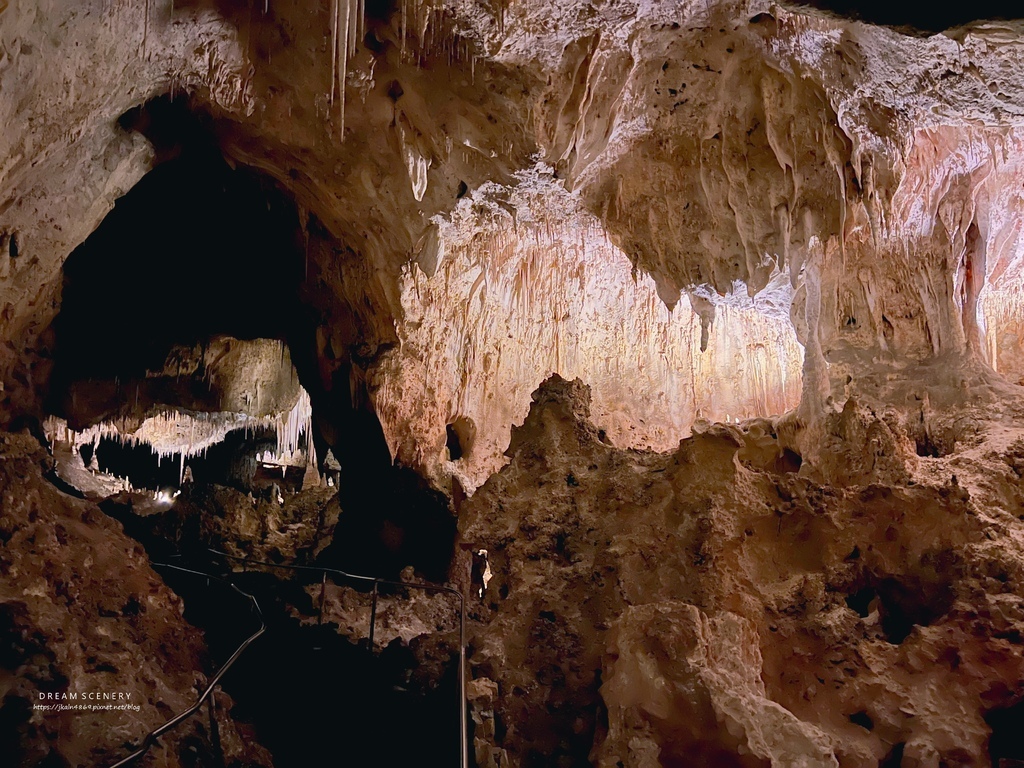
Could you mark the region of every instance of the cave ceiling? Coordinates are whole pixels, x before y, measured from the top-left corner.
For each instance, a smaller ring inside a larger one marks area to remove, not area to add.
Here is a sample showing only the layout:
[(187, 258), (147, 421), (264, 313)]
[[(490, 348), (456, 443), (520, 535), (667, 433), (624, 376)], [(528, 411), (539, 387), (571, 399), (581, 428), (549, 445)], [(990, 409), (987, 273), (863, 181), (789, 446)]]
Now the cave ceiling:
[[(599, 391), (596, 403), (624, 444), (665, 448), (699, 418), (736, 418), (793, 407), (801, 390), (818, 399), (845, 398), (850, 371), (885, 356), (905, 364), (973, 350), (991, 363), (1013, 366), (1014, 281), (1020, 270), (1021, 32), (1006, 7), (972, 5), (970, 19), (904, 4), (775, 5), (761, 2), (425, 3), (396, 4), (96, 3), (40, 9), (30, 2), (10, 3), (3, 13), (1, 181), (5, 418), (39, 409), (33, 382), (47, 379), (49, 326), (59, 305), (60, 265), (150, 167), (172, 160), (189, 138), (153, 104), (175, 100), (196, 118), (228, 163), (264, 176), (294, 202), (306, 250), (302, 296), (319, 326), (299, 353), (324, 394), (345, 378), (382, 412), (391, 453), (429, 472), (444, 474), (443, 423), (461, 417), (507, 425), (525, 415), (525, 396), (548, 371), (586, 374)], [(723, 396), (703, 396), (700, 383), (721, 381), (709, 359), (670, 363), (689, 383), (653, 371), (645, 356), (673, 358), (667, 326), (691, 312), (699, 327), (682, 346), (714, 349), (715, 327), (772, 326), (773, 359)], [(624, 273), (670, 309), (630, 314), (621, 298), (627, 331), (621, 341), (593, 341), (583, 304), (558, 311), (545, 339), (532, 338), (539, 309), (566, 280), (549, 269), (574, 270), (589, 296), (622, 289)], [(617, 342), (671, 402), (638, 409), (639, 396), (615, 386), (595, 347)], [(499, 436), (487, 436), (477, 463), (464, 462), (465, 481), (475, 486), (500, 461)], [(466, 330), (499, 322), (512, 324), (505, 337), (527, 342), (514, 352)], [(429, 373), (433, 405), (418, 425), (407, 414), (423, 408), (412, 393)], [(532, 241), (559, 255), (551, 266), (524, 259)], [(493, 397), (491, 360), (516, 397)]]

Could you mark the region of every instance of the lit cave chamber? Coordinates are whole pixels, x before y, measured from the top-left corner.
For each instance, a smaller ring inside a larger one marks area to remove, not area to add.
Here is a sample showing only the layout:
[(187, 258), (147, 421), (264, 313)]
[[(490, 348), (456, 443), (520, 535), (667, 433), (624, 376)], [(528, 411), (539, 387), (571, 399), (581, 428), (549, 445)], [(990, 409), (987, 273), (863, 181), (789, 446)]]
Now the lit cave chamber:
[(1024, 766), (1024, 27), (1019, 3), (713, 0), (0, 0), (0, 767), (300, 768), (328, 766), (475, 768), (1012, 768)]

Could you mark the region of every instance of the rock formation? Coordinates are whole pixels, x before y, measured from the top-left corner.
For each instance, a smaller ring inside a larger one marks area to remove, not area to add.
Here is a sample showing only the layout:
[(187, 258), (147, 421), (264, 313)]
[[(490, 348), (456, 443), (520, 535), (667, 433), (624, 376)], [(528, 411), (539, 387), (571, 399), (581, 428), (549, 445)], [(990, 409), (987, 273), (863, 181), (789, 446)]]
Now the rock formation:
[(874, 766), (882, 764), (929, 765), (984, 765), (991, 732), (985, 716), (1016, 703), (1024, 672), (1019, 642), (1024, 612), (1019, 536), (1021, 435), (1005, 429), (1004, 418), (1020, 417), (1019, 398), (996, 417), (967, 407), (958, 414), (975, 432), (952, 456), (920, 459), (896, 412), (875, 412), (852, 401), (825, 426), (831, 457), (809, 470), (796, 453), (806, 432), (783, 419), (706, 427), (668, 454), (621, 450), (604, 444), (590, 418), (590, 393), (582, 383), (553, 378), (537, 390), (527, 422), (513, 431), (509, 466), (491, 478), (463, 508), (460, 536), (467, 547), (485, 551), (492, 574), (477, 612), (472, 662), (475, 676), (498, 683), (493, 715), (505, 735), (492, 744), (476, 740), (480, 765), (578, 764), (589, 759), (598, 765)]
[[(67, 497), (42, 477), (51, 467), (46, 452), (27, 434), (9, 434), (0, 439), (0, 497), (3, 513), (0, 529), (0, 630), (4, 651), (0, 669), (3, 691), (2, 752), (12, 765), (105, 765), (126, 755), (125, 745), (138, 744), (147, 733), (194, 703), (212, 671), (201, 633), (184, 620), (181, 601), (152, 569), (143, 549), (92, 503)], [(240, 732), (228, 714), (233, 703), (220, 693), (214, 715), (196, 719), (164, 740), (155, 751), (160, 764), (171, 766), (195, 765), (195, 760), (220, 760), (222, 764), (273, 765), (269, 755)], [(110, 706), (111, 710), (86, 708)]]
[[(1024, 277), (1024, 21), (994, 0), (947, 9), (863, 0), (689, 0), (99, 1), (0, 0), (0, 423), (1, 629), (18, 649), (4, 665), (0, 739), (21, 764), (103, 764), (189, 700), (198, 674), (211, 669), (202, 638), (146, 559), (157, 551), (218, 549), (274, 561), (451, 578), (471, 600), (472, 750), (479, 766), (1000, 766), (1024, 759), (1021, 668)], [(424, 691), (450, 675), (453, 643), (447, 602), (387, 597), (378, 644), (409, 651)], [(367, 620), (365, 595), (332, 587), (320, 614), (310, 584), (281, 575), (263, 580), (282, 626), (334, 633), (319, 649), (354, 641)], [(30, 712), (33, 694), (95, 685), (130, 685), (144, 701), (136, 719)], [(268, 761), (226, 709), (216, 719), (226, 760)], [(158, 760), (186, 764), (212, 736), (198, 720), (163, 744)], [(274, 759), (299, 760), (279, 732)], [(263, 727), (274, 718), (240, 703)]]

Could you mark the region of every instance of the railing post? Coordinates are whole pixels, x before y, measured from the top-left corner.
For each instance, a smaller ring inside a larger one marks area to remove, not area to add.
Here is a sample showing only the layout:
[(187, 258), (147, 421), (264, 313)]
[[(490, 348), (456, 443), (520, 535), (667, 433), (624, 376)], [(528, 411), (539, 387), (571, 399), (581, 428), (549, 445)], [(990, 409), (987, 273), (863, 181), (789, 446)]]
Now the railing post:
[(469, 768), (469, 755), (467, 709), (466, 650), (466, 615), (465, 594), (460, 590), (459, 596), (460, 600), (460, 640), (458, 677), (459, 697), (459, 735), (460, 741), (459, 750), (460, 768)]
[(215, 692), (208, 697), (209, 711), (210, 729), (212, 745), (219, 758), (222, 765), (225, 764), (225, 759), (223, 745), (220, 738), (219, 727), (216, 717), (216, 709)]
[(323, 616), (325, 601), (326, 579), (326, 570), (322, 575), (322, 579), (319, 605), (318, 626), (323, 624)]
[[(210, 549), (210, 553), (247, 564), (301, 571), (322, 571), (322, 579), (320, 616), (322, 621), (326, 577), (327, 572), (348, 580), (372, 583), (372, 597), (369, 636), (370, 649), (374, 649), (376, 614), (380, 583), (397, 588), (408, 589), (422, 589), (432, 592), (445, 592), (455, 595), (459, 600), (459, 636), (460, 640), (458, 682), (459, 706), (459, 763), (461, 768), (468, 768), (469, 762), (467, 679), (467, 658), (466, 629), (467, 613), (464, 582), (460, 587), (403, 581), (397, 581), (353, 574), (341, 570), (304, 566), (277, 564), (245, 559)], [(150, 737), (158, 735), (171, 727), (183, 718), (179, 717), (168, 723)], [(255, 599), (249, 596), (257, 613), (262, 617)], [(265, 624), (260, 631), (246, 642), (245, 646), (265, 630)], [(226, 670), (225, 666), (218, 675), (218, 679)], [(113, 768), (128, 763), (127, 759)], [(233, 657), (226, 666), (234, 661)], [(235, 657), (242, 651), (241, 647)]]
[(377, 608), (378, 594), (378, 581), (375, 579), (373, 583), (371, 605), (371, 610), (369, 632), (369, 649), (372, 654), (374, 650), (375, 620)]

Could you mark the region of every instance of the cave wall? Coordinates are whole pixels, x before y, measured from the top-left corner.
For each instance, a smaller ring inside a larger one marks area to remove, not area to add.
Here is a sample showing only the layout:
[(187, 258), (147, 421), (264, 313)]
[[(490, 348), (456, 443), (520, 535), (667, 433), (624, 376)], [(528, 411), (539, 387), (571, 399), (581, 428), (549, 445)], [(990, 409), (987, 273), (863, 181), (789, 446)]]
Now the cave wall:
[[(0, 632), (4, 649), (0, 664), (2, 752), (11, 765), (104, 765), (122, 758), (151, 731), (193, 704), (213, 670), (201, 633), (184, 620), (182, 601), (152, 568), (144, 550), (94, 503), (68, 497), (43, 477), (53, 466), (47, 452), (30, 435), (6, 433), (0, 440), (0, 542)], [(270, 755), (249, 741), (230, 716), (231, 699), (219, 693), (216, 714), (194, 719), (162, 740), (152, 753), (161, 765), (184, 766), (219, 757), (252, 765), (271, 766)], [(127, 694), (122, 700), (104, 700), (104, 694)], [(121, 707), (113, 710), (89, 709), (91, 705)], [(49, 711), (35, 708), (48, 705), (56, 708)]]
[[(853, 402), (827, 420), (828, 461), (800, 471), (780, 460), (785, 441), (797, 448), (807, 432), (762, 420), (710, 427), (667, 453), (620, 450), (601, 442), (586, 386), (554, 377), (535, 392), (529, 417), (513, 434), (510, 465), (491, 477), (464, 507), (459, 530), (465, 548), (486, 551), (492, 575), (475, 610), (472, 665), (477, 680), (497, 684), (492, 702), (477, 711), (491, 726), (476, 742), (479, 765), (595, 764), (599, 765), (878, 766), (898, 751), (907, 766), (988, 765), (988, 712), (1016, 702), (1024, 676), (1021, 660), (1020, 431), (1008, 435), (988, 408), (962, 408), (957, 415), (977, 427), (975, 439), (945, 459), (920, 458), (896, 411), (873, 410)], [(999, 417), (1019, 418), (1021, 403), (998, 406)]]
[[(357, 410), (380, 443), (351, 450), (388, 453), (461, 501), (464, 547), (488, 550), (495, 576), (474, 616), (473, 658), (481, 764), (539, 764), (557, 754), (571, 763), (759, 765), (987, 765), (991, 730), (985, 716), (1020, 698), (1019, 474), (1021, 270), (1022, 30), (1018, 22), (987, 23), (926, 37), (765, 2), (404, 2), (393, 6), (291, 2), (10, 3), (0, 8), (0, 172), (0, 425), (41, 417), (64, 259), (163, 154), (118, 119), (156, 96), (174, 96), (200, 115), (224, 160), (271, 177), (297, 206), (303, 242), (302, 329), (290, 351), (311, 396), (320, 439), (339, 445)], [(529, 395), (552, 371), (589, 382), (542, 387), (524, 427)], [(449, 425), (463, 444), (453, 457)]]
[[(53, 312), (59, 260), (94, 227), (115, 196), (137, 180), (149, 159), (144, 143), (116, 128), (114, 118), (158, 92), (182, 94), (211, 115), (225, 156), (270, 175), (291, 192), (310, 224), (312, 274), (305, 291), (325, 330), (310, 342), (329, 391), (339, 370), (364, 387), (380, 355), (399, 342), (408, 311), (403, 270), (411, 260), (436, 270), (436, 214), (447, 220), (463, 197), (486, 181), (517, 189), (539, 153), (600, 223), (581, 237), (601, 248), (609, 242), (655, 279), (660, 297), (674, 307), (682, 290), (761, 292), (779, 272), (788, 275), (797, 292), (795, 325), (810, 349), (808, 386), (823, 399), (845, 381), (848, 358), (890, 354), (897, 359), (993, 352), (978, 307), (1018, 260), (1013, 185), (1020, 163), (1013, 76), (1020, 55), (1011, 26), (990, 25), (954, 36), (906, 37), (894, 31), (755, 3), (583, 7), (522, 4), (497, 12), (482, 3), (440, 7), (411, 2), (403, 14), (370, 13), (338, 35), (327, 10), (282, 1), (261, 10), (193, 3), (67, 7), (43, 16), (28, 1), (5, 10), (7, 121), (20, 129), (9, 133), (5, 214), (8, 277), (3, 281), (10, 347), (5, 382), (9, 414), (32, 410), (30, 376), (46, 376), (45, 345), (32, 342)], [(523, 346), (538, 351), (501, 407), (512, 414), (560, 354), (550, 340)], [(392, 449), (437, 474), (437, 424), (392, 438)], [(456, 218), (464, 230), (495, 231), (493, 220)], [(57, 44), (80, 47), (87, 55), (55, 56)], [(699, 298), (692, 304), (709, 326), (713, 310)], [(400, 407), (412, 414), (420, 407), (411, 397)], [(49, 54), (59, 67), (36, 66)]]
[(38, 411), (40, 383), (48, 377), (50, 362), (45, 333), (58, 307), (61, 263), (97, 226), (116, 200), (145, 174), (153, 157), (151, 147), (140, 135), (123, 131), (116, 121), (128, 108), (168, 90), (173, 82), (192, 78), (212, 101), (240, 99), (242, 65), (232, 29), (211, 12), (179, 17), (175, 24), (163, 26), (160, 42), (146, 17), (150, 5), (93, 3), (71, 4), (8, 3), (0, 16), (4, 52), (0, 64), (3, 97), (0, 102), (5, 130), (0, 141), (3, 231), (3, 253), (0, 259), (3, 346), (3, 420)]
[[(542, 158), (593, 219), (577, 236), (585, 249), (616, 249), (655, 281), (660, 299), (674, 308), (683, 294), (712, 331), (715, 295), (765, 292), (782, 273), (795, 289), (794, 323), (806, 354), (808, 402), (845, 398), (846, 377), (881, 355), (899, 361), (976, 354), (991, 362), (1012, 357), (1016, 305), (1007, 295), (1018, 267), (1019, 145), (1015, 75), (1021, 54), (1011, 21), (929, 38), (755, 2), (575, 6), (407, 3), (401, 13), (372, 8), (346, 32), (330, 18), (330, 9), (280, 1), (261, 9), (210, 3), (89, 4), (42, 13), (27, 0), (4, 10), (6, 124), (4, 222), (5, 419), (39, 410), (33, 392), (48, 373), (48, 325), (56, 307), (59, 264), (153, 160), (145, 141), (117, 127), (116, 117), (160, 93), (176, 94), (210, 117), (215, 139), (228, 160), (270, 175), (292, 195), (305, 221), (307, 262), (303, 299), (314, 311), (301, 357), (316, 365), (326, 401), (345, 383), (364, 401), (396, 367), (389, 351), (420, 333), (421, 317), (452, 312), (447, 300), (409, 300), (412, 262), (431, 280), (443, 258), (439, 226), (506, 241), (507, 219), (493, 216), (493, 205), (459, 213), (471, 198), (525, 194)], [(525, 394), (565, 359), (554, 337), (529, 340), (523, 325), (511, 334), (528, 355), (511, 386), (498, 386), (504, 429), (524, 413)], [(460, 393), (418, 428), (389, 428), (391, 452), (435, 478), (451, 473), (438, 452), (442, 423), (458, 415)], [(750, 414), (739, 402), (718, 408), (672, 405), (662, 437), (630, 413), (628, 445), (664, 445), (685, 433), (699, 408), (709, 419)], [(392, 422), (423, 410), (417, 387), (403, 387), (380, 404)], [(444, 267), (472, 285), (479, 260), (498, 272), (503, 262), (495, 242), (487, 255)], [(481, 465), (462, 469), (473, 486), (499, 461), (496, 434)], [(793, 404), (785, 393), (775, 392), (768, 413)], [(670, 385), (657, 386), (667, 399), (679, 403)]]
[[(801, 388), (802, 351), (788, 317), (789, 283), (780, 274), (772, 288), (751, 301), (745, 290), (696, 299), (717, 304), (714, 320), (706, 327), (687, 302), (669, 310), (649, 276), (637, 272), (626, 256), (605, 237), (599, 223), (546, 174), (533, 169), (513, 192), (495, 185), (463, 203), (436, 235), (434, 262), (424, 270), (420, 261), (406, 269), (403, 281), (403, 317), (397, 347), (386, 354), (374, 372), (373, 401), (396, 457), (407, 465), (452, 476), (470, 492), (505, 463), (510, 424), (522, 423), (534, 385), (553, 372), (591, 382), (595, 409), (611, 445), (671, 450), (698, 419), (723, 421), (786, 411), (798, 404)], [(460, 456), (452, 460), (446, 446), (445, 425), (469, 424)], [(495, 219), (485, 230), (480, 223), (487, 217)]]

